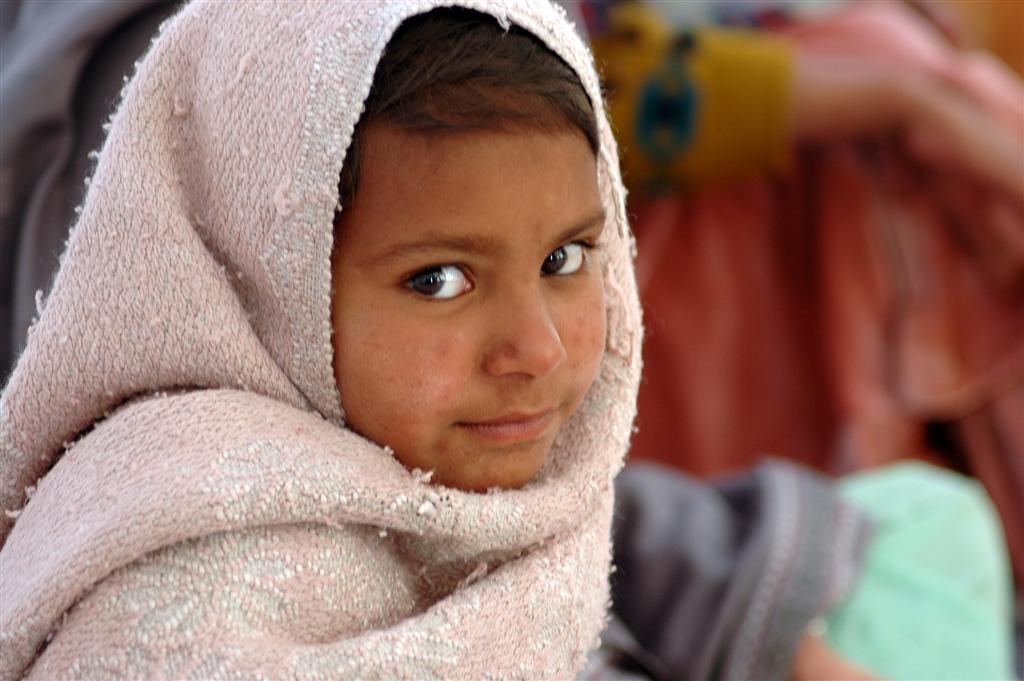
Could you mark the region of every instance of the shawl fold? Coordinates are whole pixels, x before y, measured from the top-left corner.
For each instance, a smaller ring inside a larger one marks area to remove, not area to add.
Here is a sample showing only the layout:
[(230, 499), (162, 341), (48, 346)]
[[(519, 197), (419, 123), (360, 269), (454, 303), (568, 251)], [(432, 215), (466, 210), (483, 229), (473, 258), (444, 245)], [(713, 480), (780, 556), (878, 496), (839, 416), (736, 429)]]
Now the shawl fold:
[[(124, 90), (56, 278), (0, 402), (0, 552), (0, 678), (213, 677), (537, 678), (575, 674), (604, 624), (608, 595), (612, 483), (629, 443), (640, 368), (641, 325), (617, 155), (589, 54), (559, 10), (545, 3), (421, 0), (400, 3), (194, 2), (166, 23)], [(515, 23), (536, 35), (577, 72), (596, 109), (601, 143), (596, 170), (609, 223), (604, 233), (608, 337), (600, 374), (578, 411), (562, 430), (539, 477), (522, 490), (474, 494), (439, 487), (399, 465), (390, 451), (347, 430), (332, 370), (330, 257), (339, 173), (380, 55), (397, 26), (411, 15), (454, 3), (491, 14), (503, 27)]]

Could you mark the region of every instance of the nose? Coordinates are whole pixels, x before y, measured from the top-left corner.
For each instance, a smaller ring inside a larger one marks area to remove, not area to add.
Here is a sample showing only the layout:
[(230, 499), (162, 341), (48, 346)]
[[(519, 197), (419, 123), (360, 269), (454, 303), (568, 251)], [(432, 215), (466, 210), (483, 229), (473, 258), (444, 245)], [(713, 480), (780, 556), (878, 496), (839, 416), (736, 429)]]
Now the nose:
[(567, 354), (554, 316), (542, 291), (532, 289), (529, 293), (500, 301), (494, 301), (492, 319), (492, 336), (484, 356), (484, 370), (489, 374), (496, 377), (519, 375), (535, 378), (543, 378), (558, 369), (567, 359)]

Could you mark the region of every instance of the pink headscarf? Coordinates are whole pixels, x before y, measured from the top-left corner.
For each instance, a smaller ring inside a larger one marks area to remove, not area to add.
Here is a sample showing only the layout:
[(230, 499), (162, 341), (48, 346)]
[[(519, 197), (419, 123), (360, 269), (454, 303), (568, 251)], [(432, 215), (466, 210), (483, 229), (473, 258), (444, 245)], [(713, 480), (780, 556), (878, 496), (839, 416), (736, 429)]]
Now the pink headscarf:
[[(0, 679), (117, 676), (421, 677), (572, 676), (603, 626), (608, 590), (612, 481), (628, 446), (640, 369), (641, 322), (616, 153), (589, 53), (556, 7), (533, 1), (310, 2), (193, 2), (165, 26), (125, 89), (52, 290), (0, 402), (0, 505), (10, 512), (1, 519)], [(608, 217), (605, 278), (609, 332), (601, 373), (578, 412), (559, 435), (549, 463), (526, 489), (479, 495), (436, 487), (403, 468), (388, 451), (346, 429), (332, 368), (330, 255), (339, 173), (379, 57), (394, 30), (408, 16), (451, 3), (469, 7), (530, 30), (576, 70), (596, 109), (601, 139), (597, 173)]]

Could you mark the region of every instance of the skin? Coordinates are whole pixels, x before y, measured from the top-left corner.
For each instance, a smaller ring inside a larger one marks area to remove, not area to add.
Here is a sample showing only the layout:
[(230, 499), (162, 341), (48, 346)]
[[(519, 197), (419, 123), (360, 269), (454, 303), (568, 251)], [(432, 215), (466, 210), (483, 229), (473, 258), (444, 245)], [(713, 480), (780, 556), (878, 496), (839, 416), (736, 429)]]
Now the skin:
[(935, 77), (898, 69), (866, 59), (798, 53), (795, 64), (792, 108), (795, 137), (803, 141), (825, 141), (883, 134), (901, 130), (907, 139), (907, 150), (921, 160), (957, 170), (998, 190), (1020, 202), (1024, 202), (1024, 185), (1021, 181), (1021, 140), (1024, 128), (1013, 129), (1003, 124), (978, 104)]
[(789, 681), (823, 681), (827, 680), (846, 681), (877, 681), (877, 677), (847, 661), (830, 648), (822, 637), (807, 633), (801, 640), (796, 651)]
[[(598, 240), (604, 224), (593, 153), (580, 132), (478, 131), (427, 135), (374, 124), (365, 133), (358, 188), (352, 205), (343, 213), (333, 260), (334, 372), (349, 426), (364, 436), (390, 448), (407, 468), (434, 472), (434, 482), (469, 491), (519, 487), (532, 480), (549, 456), (555, 435), (579, 405), (597, 374), (605, 343), (605, 310)], [(442, 285), (437, 300), (429, 277), (441, 268), (450, 281)]]

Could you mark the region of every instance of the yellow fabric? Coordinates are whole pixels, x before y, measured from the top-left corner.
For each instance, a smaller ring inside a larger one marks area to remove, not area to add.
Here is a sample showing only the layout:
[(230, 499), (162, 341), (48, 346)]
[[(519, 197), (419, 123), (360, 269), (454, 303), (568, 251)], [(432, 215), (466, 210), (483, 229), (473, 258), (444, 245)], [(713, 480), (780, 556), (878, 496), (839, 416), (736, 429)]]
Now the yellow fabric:
[(632, 192), (643, 195), (784, 168), (788, 156), (792, 57), (790, 48), (780, 40), (755, 32), (709, 28), (697, 31), (690, 37), (672, 32), (653, 10), (635, 2), (613, 8), (608, 32), (593, 39), (593, 49), (608, 88), (610, 113), (623, 152), (624, 180)]

